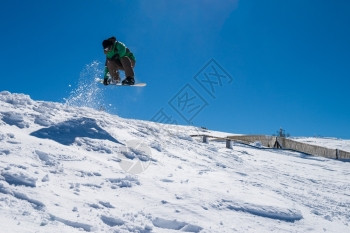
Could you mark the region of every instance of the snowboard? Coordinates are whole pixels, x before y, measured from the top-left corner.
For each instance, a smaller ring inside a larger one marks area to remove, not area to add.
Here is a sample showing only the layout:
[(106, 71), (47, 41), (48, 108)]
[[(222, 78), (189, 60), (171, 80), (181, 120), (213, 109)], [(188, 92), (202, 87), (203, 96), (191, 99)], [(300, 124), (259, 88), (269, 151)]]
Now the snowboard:
[[(118, 86), (133, 87), (143, 87), (147, 85), (146, 83), (136, 83), (133, 85), (122, 85), (120, 81), (120, 83), (110, 82), (108, 86)], [(95, 81), (104, 85), (103, 82), (105, 80), (98, 78), (94, 79), (97, 80)]]

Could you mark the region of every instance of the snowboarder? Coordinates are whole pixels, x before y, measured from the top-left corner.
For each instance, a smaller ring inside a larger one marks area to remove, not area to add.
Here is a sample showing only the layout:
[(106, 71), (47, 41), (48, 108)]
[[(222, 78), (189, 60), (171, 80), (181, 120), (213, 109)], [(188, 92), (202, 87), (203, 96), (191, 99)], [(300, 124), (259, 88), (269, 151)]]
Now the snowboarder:
[(108, 78), (108, 72), (112, 78), (115, 83), (120, 83), (119, 70), (124, 70), (126, 78), (122, 82), (123, 85), (134, 85), (135, 82), (134, 77), (134, 68), (136, 61), (134, 56), (132, 52), (121, 42), (116, 40), (116, 37), (113, 36), (103, 41), (102, 44), (106, 57), (104, 77), (103, 84), (107, 85), (111, 82)]

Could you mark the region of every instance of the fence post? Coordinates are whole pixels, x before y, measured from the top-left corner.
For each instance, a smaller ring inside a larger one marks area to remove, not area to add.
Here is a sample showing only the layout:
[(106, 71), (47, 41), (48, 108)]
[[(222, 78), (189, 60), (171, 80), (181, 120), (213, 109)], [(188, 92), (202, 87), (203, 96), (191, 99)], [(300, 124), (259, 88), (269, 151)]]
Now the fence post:
[(339, 151), (340, 150), (336, 149), (336, 159), (339, 159)]
[(208, 143), (208, 136), (207, 135), (203, 135), (203, 143)]
[(231, 149), (233, 149), (233, 145), (232, 140), (228, 139), (226, 139), (226, 148)]

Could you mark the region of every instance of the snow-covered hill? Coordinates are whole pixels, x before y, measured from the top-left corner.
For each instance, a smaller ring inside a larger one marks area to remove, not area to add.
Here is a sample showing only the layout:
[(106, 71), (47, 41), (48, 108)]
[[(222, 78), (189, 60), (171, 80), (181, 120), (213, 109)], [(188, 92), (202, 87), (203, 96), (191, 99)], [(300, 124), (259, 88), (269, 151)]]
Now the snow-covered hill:
[(77, 108), (58, 103), (35, 101), (26, 95), (0, 92), (0, 232), (134, 232), (308, 232), (350, 232), (350, 163), (277, 150), (262, 150), (235, 143), (233, 149), (226, 149), (224, 142), (212, 142), (204, 144), (188, 136), (199, 132), (193, 127), (164, 125), (150, 122), (126, 119), (88, 108)]

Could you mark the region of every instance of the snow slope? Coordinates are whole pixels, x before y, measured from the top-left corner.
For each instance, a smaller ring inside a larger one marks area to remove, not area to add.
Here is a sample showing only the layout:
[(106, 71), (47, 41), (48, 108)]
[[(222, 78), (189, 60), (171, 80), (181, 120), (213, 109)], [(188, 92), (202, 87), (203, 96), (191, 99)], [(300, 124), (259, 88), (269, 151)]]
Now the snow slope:
[(164, 125), (150, 122), (126, 119), (89, 108), (72, 107), (59, 103), (36, 101), (25, 95), (0, 92), (0, 232), (188, 232), (350, 232), (350, 163), (277, 150), (261, 150), (238, 144), (231, 150), (225, 148), (224, 142), (201, 143), (199, 139), (193, 139), (188, 135), (201, 133), (194, 127)]

